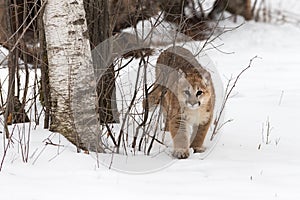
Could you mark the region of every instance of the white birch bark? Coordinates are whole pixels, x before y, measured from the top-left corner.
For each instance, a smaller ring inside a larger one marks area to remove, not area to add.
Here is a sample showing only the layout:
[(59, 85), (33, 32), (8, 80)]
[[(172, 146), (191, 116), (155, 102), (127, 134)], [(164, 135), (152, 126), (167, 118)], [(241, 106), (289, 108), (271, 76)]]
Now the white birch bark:
[(45, 34), (46, 38), (49, 67), (49, 77), (51, 101), (51, 121), (50, 130), (58, 132), (63, 135), (80, 149), (100, 152), (104, 152), (100, 141), (100, 130), (98, 126), (98, 122), (96, 112), (96, 86), (94, 78), (94, 70), (93, 70), (90, 46), (88, 36), (83, 0), (48, 0), (46, 5), (44, 14)]

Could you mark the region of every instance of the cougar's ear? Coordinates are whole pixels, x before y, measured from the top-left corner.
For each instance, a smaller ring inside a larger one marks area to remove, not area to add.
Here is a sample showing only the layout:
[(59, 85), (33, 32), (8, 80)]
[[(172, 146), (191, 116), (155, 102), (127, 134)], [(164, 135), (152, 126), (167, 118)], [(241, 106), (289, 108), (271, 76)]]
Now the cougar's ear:
[(179, 78), (182, 79), (182, 78), (186, 78), (186, 74), (180, 69), (178, 69)]
[(211, 76), (209, 72), (204, 72), (206, 73), (202, 74), (202, 77), (205, 85), (208, 86), (211, 84)]

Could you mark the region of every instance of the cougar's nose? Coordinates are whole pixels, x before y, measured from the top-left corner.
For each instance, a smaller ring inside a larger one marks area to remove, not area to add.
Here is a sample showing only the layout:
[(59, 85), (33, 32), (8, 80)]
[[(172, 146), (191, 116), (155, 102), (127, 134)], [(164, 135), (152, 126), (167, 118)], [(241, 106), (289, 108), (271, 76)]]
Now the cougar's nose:
[(191, 107), (192, 108), (200, 106), (202, 104), (198, 101), (194, 101), (196, 102), (187, 102), (188, 107)]

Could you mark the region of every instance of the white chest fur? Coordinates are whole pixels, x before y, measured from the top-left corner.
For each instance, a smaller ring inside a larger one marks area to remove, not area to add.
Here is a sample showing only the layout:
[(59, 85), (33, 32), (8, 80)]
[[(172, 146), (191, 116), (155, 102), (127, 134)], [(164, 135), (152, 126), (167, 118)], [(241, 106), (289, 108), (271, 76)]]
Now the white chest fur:
[(186, 118), (187, 123), (191, 126), (196, 125), (203, 125), (207, 123), (208, 122), (211, 115), (211, 113), (206, 111), (207, 110), (202, 108), (194, 109), (185, 108), (184, 113), (184, 114)]

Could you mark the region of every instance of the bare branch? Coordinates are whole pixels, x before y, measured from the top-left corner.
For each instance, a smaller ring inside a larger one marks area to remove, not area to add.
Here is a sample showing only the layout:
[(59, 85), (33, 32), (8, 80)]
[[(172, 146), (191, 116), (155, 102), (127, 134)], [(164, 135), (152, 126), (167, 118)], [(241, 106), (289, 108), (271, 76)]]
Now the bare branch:
[[(213, 140), (216, 135), (217, 134), (219, 130), (224, 124), (223, 124), (219, 127), (220, 120), (222, 115), (224, 111), (224, 109), (231, 94), (242, 74), (248, 70), (252, 65), (253, 60), (259, 57), (257, 56), (256, 56), (251, 59), (247, 67), (242, 70), (237, 76), (234, 81), (231, 87), (230, 88), (230, 84), (232, 80), (232, 79), (229, 80), (227, 84), (225, 92), (225, 96), (220, 110), (214, 122), (214, 127), (210, 140)], [(227, 120), (226, 124), (228, 122)]]

